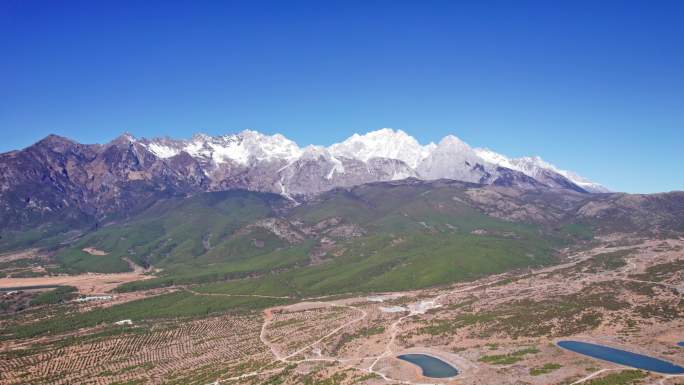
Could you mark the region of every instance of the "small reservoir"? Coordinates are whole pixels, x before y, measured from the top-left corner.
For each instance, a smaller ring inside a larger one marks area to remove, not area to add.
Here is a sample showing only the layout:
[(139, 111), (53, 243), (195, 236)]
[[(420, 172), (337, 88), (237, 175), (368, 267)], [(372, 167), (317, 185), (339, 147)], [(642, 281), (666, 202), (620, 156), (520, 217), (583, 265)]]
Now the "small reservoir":
[(406, 361), (418, 366), (422, 369), (422, 375), (426, 377), (435, 378), (446, 378), (455, 376), (458, 374), (458, 370), (446, 362), (435, 357), (424, 354), (404, 354), (397, 357), (402, 360)]
[(630, 367), (666, 374), (684, 374), (684, 367), (679, 366), (669, 362), (660, 359), (606, 346), (578, 341), (560, 341), (556, 344), (562, 348), (578, 353), (599, 359)]

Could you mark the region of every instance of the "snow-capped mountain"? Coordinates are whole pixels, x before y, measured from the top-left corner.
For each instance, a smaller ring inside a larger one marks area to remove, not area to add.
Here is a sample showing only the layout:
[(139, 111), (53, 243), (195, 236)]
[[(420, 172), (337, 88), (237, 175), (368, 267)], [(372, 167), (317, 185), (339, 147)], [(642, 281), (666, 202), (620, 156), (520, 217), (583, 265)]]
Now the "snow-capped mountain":
[(334, 144), (329, 147), (330, 152), (336, 156), (340, 156), (357, 159), (366, 162), (373, 158), (383, 158), (400, 160), (410, 167), (414, 169), (426, 158), (427, 158), (436, 146), (433, 142), (425, 146), (420, 145), (418, 141), (401, 130), (393, 130), (388, 128), (384, 128), (363, 135), (355, 134), (350, 137), (343, 142)]
[(178, 140), (169, 138), (137, 139), (130, 135), (123, 135), (106, 144), (85, 145), (52, 135), (23, 150), (0, 154), (0, 215), (0, 220), (11, 218), (23, 221), (71, 212), (77, 217), (82, 215), (98, 217), (108, 213), (133, 211), (142, 204), (170, 196), (237, 189), (276, 193), (294, 199), (341, 187), (349, 187), (372, 182), (391, 181), (412, 178), (427, 180), (452, 179), (488, 185), (509, 186), (524, 189), (560, 189), (582, 193), (607, 191), (605, 187), (558, 168), (535, 157), (511, 159), (487, 149), (474, 149), (453, 135), (446, 136), (437, 144), (420, 144), (417, 140), (400, 130), (382, 129), (362, 135), (354, 135), (342, 142), (327, 146), (309, 146), (303, 147), (279, 134), (269, 135), (249, 130), (227, 135), (213, 136), (198, 134), (187, 140)]
[(510, 158), (486, 148), (476, 148), (475, 151), (479, 157), (492, 164), (522, 172), (529, 176), (534, 178), (547, 184), (553, 185), (558, 183), (554, 179), (559, 175), (570, 181), (588, 192), (597, 193), (605, 193), (610, 191), (604, 186), (598, 183), (593, 182), (570, 171), (560, 169), (537, 156), (533, 156), (516, 158)]
[(248, 165), (255, 162), (274, 161), (291, 161), (302, 156), (302, 151), (296, 143), (279, 134), (271, 135), (266, 135), (250, 130), (246, 130), (237, 134), (212, 137), (204, 134), (196, 134), (189, 140), (176, 140), (165, 138), (150, 140), (143, 139), (142, 141), (152, 153), (161, 158), (170, 158), (183, 151), (194, 157), (206, 162), (211, 161), (216, 164), (220, 164), (231, 161), (243, 165)]
[(373, 181), (396, 180), (411, 177), (429, 180), (436, 179), (456, 179), (474, 183), (516, 185), (535, 187), (541, 185), (578, 191), (603, 192), (607, 191), (604, 187), (547, 163), (536, 157), (511, 159), (487, 149), (474, 149), (454, 135), (445, 136), (438, 144), (430, 143), (424, 146), (404, 131), (385, 128), (361, 135), (355, 134), (342, 142), (333, 144), (328, 147), (312, 146), (301, 148), (294, 142), (279, 134), (267, 135), (251, 130), (246, 130), (236, 134), (213, 137), (199, 133), (188, 140), (176, 140), (165, 138), (140, 141), (147, 149), (161, 159), (170, 159), (184, 152), (198, 161), (202, 166), (214, 189), (226, 188), (226, 180), (237, 183), (230, 175), (241, 175), (244, 183), (238, 183), (237, 187), (254, 188), (251, 184), (258, 183), (261, 189), (286, 195), (315, 193), (336, 187), (342, 187)]
[(482, 182), (488, 178), (488, 171), (485, 162), (464, 142), (452, 135), (448, 135), (439, 142), (418, 165), (417, 170), (421, 177), (427, 179), (454, 179), (477, 183)]

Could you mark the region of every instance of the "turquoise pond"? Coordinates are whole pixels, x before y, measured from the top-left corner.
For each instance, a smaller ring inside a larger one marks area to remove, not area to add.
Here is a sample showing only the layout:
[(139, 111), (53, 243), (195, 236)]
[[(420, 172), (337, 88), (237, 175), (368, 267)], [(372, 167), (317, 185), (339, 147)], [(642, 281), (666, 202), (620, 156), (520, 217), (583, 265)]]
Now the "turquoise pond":
[(578, 353), (599, 359), (630, 367), (666, 374), (684, 374), (684, 367), (656, 358), (623, 350), (600, 345), (577, 341), (560, 341), (556, 344), (562, 348)]
[(422, 371), (423, 376), (434, 378), (446, 378), (455, 376), (458, 374), (458, 370), (451, 365), (435, 357), (423, 354), (404, 354), (397, 357), (402, 360), (409, 362), (420, 367)]

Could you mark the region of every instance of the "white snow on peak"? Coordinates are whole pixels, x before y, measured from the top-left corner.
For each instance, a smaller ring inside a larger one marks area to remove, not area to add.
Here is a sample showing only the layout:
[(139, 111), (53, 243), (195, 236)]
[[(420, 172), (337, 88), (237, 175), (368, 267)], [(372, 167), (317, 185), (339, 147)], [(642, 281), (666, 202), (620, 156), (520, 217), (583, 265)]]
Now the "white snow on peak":
[(511, 162), (509, 158), (501, 154), (495, 152), (487, 148), (476, 148), (474, 150), (476, 154), (489, 163), (503, 167), (512, 169), (516, 169), (514, 165)]
[(248, 165), (252, 161), (291, 161), (299, 157), (302, 152), (298, 145), (280, 134), (267, 135), (251, 130), (245, 130), (240, 133), (213, 137), (205, 134), (195, 134), (189, 141), (176, 141), (171, 145), (169, 140), (153, 140), (147, 146), (150, 151), (161, 158), (167, 158), (177, 155), (180, 151), (184, 151), (194, 157), (211, 160), (217, 164), (232, 161), (242, 165)]
[(540, 173), (544, 171), (551, 171), (561, 175), (577, 185), (588, 191), (597, 193), (610, 191), (606, 187), (580, 176), (573, 172), (561, 169), (552, 164), (545, 161), (540, 156), (532, 156), (516, 158), (510, 158), (486, 148), (476, 148), (474, 151), (482, 158), (488, 162), (499, 166), (509, 168), (523, 173), (534, 178), (538, 178)]
[(429, 179), (449, 178), (471, 182), (479, 182), (481, 175), (478, 171), (474, 171), (474, 167), (479, 164), (485, 166), (484, 160), (476, 154), (470, 146), (454, 135), (448, 135), (441, 140), (430, 152), (428, 156), (420, 163), (417, 169), (420, 176)]
[(267, 160), (269, 161), (282, 159), (283, 160), (290, 161), (301, 156), (302, 151), (296, 143), (286, 138), (282, 134), (265, 135), (253, 130), (245, 130), (237, 135), (241, 140), (242, 147), (258, 160)]
[(328, 148), (321, 146), (310, 145), (305, 147), (301, 155), (300, 159), (307, 160), (316, 161), (321, 159), (325, 161), (331, 162), (333, 165), (328, 173), (327, 172), (326, 179), (331, 180), (335, 174), (343, 174), (345, 170), (343, 163), (328, 150)]
[(429, 155), (430, 149), (435, 145), (427, 146), (423, 146), (414, 138), (401, 130), (396, 130), (388, 128), (384, 128), (361, 135), (355, 134), (342, 142), (334, 144), (329, 147), (330, 152), (334, 155), (357, 159), (366, 162), (372, 158), (385, 158), (401, 160), (409, 166), (415, 168), (425, 158)]
[(247, 165), (252, 161), (290, 161), (301, 156), (301, 150), (297, 144), (290, 140), (279, 134), (271, 135), (267, 135), (251, 130), (245, 130), (237, 134), (214, 137), (200, 137), (193, 141), (192, 151), (197, 148), (208, 149), (211, 157), (218, 164), (230, 160), (243, 165)]
[(464, 142), (459, 138), (454, 135), (447, 135), (437, 144), (436, 148), (443, 148), (451, 150), (458, 150), (470, 152), (472, 151), (469, 145)]
[(180, 151), (179, 149), (168, 146), (158, 143), (153, 143), (148, 144), (147, 148), (159, 158), (169, 158), (177, 155)]
[(304, 148), (301, 154), (301, 159), (308, 160), (316, 160), (320, 158), (327, 159), (331, 158), (332, 155), (330, 153), (325, 147), (316, 145), (309, 145)]
[(374, 158), (382, 158), (398, 160), (406, 164), (410, 169), (398, 167), (390, 171), (393, 180), (416, 176), (428, 179), (448, 178), (478, 182), (482, 176), (482, 172), (474, 169), (479, 163), (488, 173), (495, 173), (496, 165), (521, 172), (536, 179), (550, 171), (561, 175), (589, 192), (609, 192), (605, 187), (569, 171), (560, 169), (538, 157), (511, 158), (486, 148), (472, 148), (454, 135), (447, 135), (438, 144), (432, 143), (423, 146), (414, 138), (401, 130), (384, 128), (363, 134), (355, 134), (343, 141), (326, 147), (310, 145), (302, 149), (293, 141), (280, 134), (268, 135), (252, 130), (245, 130), (239, 133), (215, 136), (198, 133), (188, 140), (175, 140), (167, 138), (139, 141), (160, 158), (170, 158), (184, 151), (196, 158), (217, 165), (228, 161), (247, 167), (257, 162), (277, 162), (283, 164), (279, 171), (285, 169), (299, 160), (317, 160), (321, 158), (333, 165), (325, 178), (332, 179), (335, 174), (342, 174), (346, 171), (340, 158), (356, 159), (365, 163)]

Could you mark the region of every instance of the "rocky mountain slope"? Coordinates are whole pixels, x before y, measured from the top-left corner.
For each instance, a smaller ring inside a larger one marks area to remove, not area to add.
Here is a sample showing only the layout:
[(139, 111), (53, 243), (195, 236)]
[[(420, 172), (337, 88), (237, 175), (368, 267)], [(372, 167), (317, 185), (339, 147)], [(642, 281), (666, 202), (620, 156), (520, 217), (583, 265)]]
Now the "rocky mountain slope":
[(584, 193), (606, 191), (603, 187), (568, 172), (560, 170), (536, 158), (509, 159), (487, 150), (474, 149), (454, 136), (447, 136), (437, 144), (422, 145), (402, 131), (383, 129), (362, 135), (354, 135), (346, 140), (328, 147), (312, 146), (301, 148), (294, 142), (278, 134), (271, 136), (248, 130), (235, 134), (214, 137), (198, 134), (187, 140), (176, 140), (168, 138), (138, 139), (125, 134), (106, 144), (86, 145), (52, 135), (23, 150), (0, 154), (0, 228), (23, 228), (45, 223), (53, 219), (72, 224), (101, 221), (112, 216), (127, 215), (148, 206), (156, 200), (172, 196), (185, 196), (202, 192), (238, 189), (276, 193), (295, 200), (338, 187), (350, 187), (366, 183), (414, 178), (425, 180), (450, 179), (489, 185), (509, 186), (524, 189), (552, 188)]

